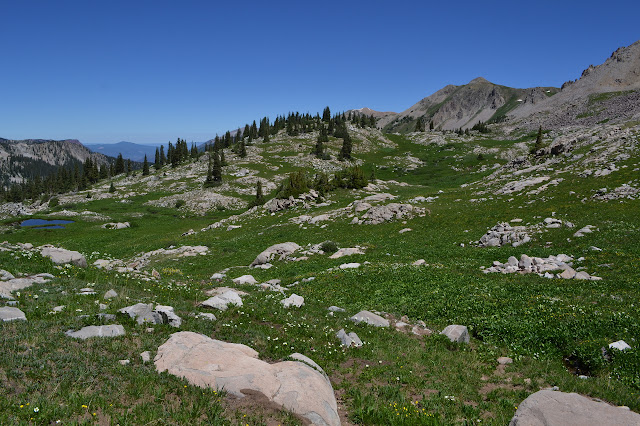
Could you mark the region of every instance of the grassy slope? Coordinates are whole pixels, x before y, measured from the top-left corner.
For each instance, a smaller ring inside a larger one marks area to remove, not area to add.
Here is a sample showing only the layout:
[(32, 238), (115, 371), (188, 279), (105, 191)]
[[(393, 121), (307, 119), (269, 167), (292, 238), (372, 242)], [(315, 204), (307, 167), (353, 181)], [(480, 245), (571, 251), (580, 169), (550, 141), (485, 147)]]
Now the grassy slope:
[[(9, 242), (51, 243), (86, 253), (93, 260), (104, 255), (126, 259), (138, 253), (172, 245), (208, 245), (212, 251), (205, 257), (157, 260), (153, 265), (164, 277), (156, 284), (93, 268), (58, 270), (35, 254), (32, 258), (0, 252), (1, 267), (15, 273), (53, 272), (58, 279), (23, 291), (18, 299), (30, 322), (3, 324), (0, 348), (0, 378), (5, 389), (0, 400), (0, 423), (91, 422), (97, 419), (114, 423), (266, 423), (270, 417), (289, 425), (295, 420), (286, 414), (238, 409), (214, 391), (195, 388), (174, 377), (156, 374), (152, 364), (142, 364), (138, 354), (147, 349), (153, 354), (175, 329), (158, 325), (152, 334), (131, 321), (120, 320), (129, 333), (122, 338), (72, 342), (62, 332), (97, 322), (78, 315), (98, 313), (99, 296), (112, 287), (120, 296), (108, 304), (107, 313), (140, 301), (173, 305), (184, 321), (181, 328), (253, 347), (267, 360), (280, 360), (296, 350), (311, 357), (327, 371), (351, 422), (366, 424), (422, 424), (476, 422), (505, 425), (525, 396), (547, 385), (589, 395), (640, 411), (636, 350), (607, 364), (598, 364), (599, 348), (621, 338), (636, 347), (640, 328), (637, 291), (640, 219), (636, 214), (638, 201), (581, 203), (580, 199), (606, 184), (611, 188), (638, 177), (632, 166), (601, 179), (565, 176), (563, 183), (549, 189), (532, 205), (528, 196), (494, 197), (479, 204), (467, 201), (475, 196), (472, 189), (459, 186), (482, 178), (481, 165), (504, 161), (491, 156), (481, 161), (469, 149), (469, 144), (453, 140), (447, 145), (419, 145), (399, 136), (389, 136), (397, 146), (363, 154), (355, 154), (368, 165), (377, 164), (377, 178), (404, 181), (413, 186), (392, 186), (389, 191), (402, 201), (418, 195), (439, 196), (426, 217), (373, 226), (349, 224), (348, 218), (331, 221), (326, 228), (293, 225), (288, 219), (308, 212), (300, 209), (241, 223), (243, 227), (229, 232), (224, 227), (181, 238), (180, 234), (191, 228), (196, 230), (239, 211), (215, 211), (203, 218), (175, 210), (144, 206), (143, 202), (166, 194), (139, 195), (128, 205), (109, 200), (91, 201), (75, 208), (104, 212), (114, 220), (133, 220), (133, 228), (117, 231), (100, 229), (99, 223), (78, 221), (62, 231), (16, 230), (4, 236)], [(247, 287), (244, 307), (216, 313), (218, 320), (213, 323), (191, 317), (204, 296), (201, 290), (214, 286), (207, 277), (223, 268), (249, 264), (260, 251), (274, 243), (294, 241), (302, 245), (334, 240), (342, 247), (365, 246), (367, 254), (336, 260), (318, 254), (303, 262), (278, 262), (269, 270), (232, 269), (229, 278), (251, 272), (260, 282), (277, 277), (286, 285), (314, 275), (315, 280), (297, 285), (292, 291), (305, 297), (305, 307), (290, 312), (281, 307), (279, 295)], [(600, 230), (582, 239), (572, 239), (573, 229), (550, 230), (524, 247), (481, 249), (467, 245), (496, 223), (517, 217), (534, 224), (553, 213), (581, 225), (595, 224)], [(600, 282), (549, 280), (533, 275), (482, 274), (480, 267), (524, 253), (538, 257), (561, 253), (585, 257), (586, 271), (604, 278)], [(421, 320), (437, 331), (452, 323), (468, 325), (473, 337), (470, 345), (456, 345), (437, 335), (424, 338), (350, 323), (347, 318), (361, 309), (385, 311), (398, 318), (406, 314), (412, 322)], [(357, 332), (366, 345), (359, 349), (341, 349), (334, 335), (341, 328)], [(340, 191), (330, 195), (333, 205), (312, 211), (314, 215), (346, 205), (363, 192)], [(409, 153), (426, 163), (414, 171), (395, 166), (393, 157)], [(579, 379), (566, 364), (574, 359), (592, 363), (589, 379)], [(328, 270), (342, 263), (367, 260), (372, 263), (355, 271)], [(98, 296), (76, 296), (74, 290), (89, 285), (95, 286)], [(514, 363), (501, 370), (495, 363), (498, 356), (512, 356)], [(334, 304), (347, 309), (347, 314), (327, 315), (326, 307)], [(502, 144), (485, 138), (472, 144), (494, 147)], [(424, 258), (430, 266), (409, 266), (417, 258)], [(67, 305), (61, 313), (49, 314), (55, 305)], [(132, 363), (122, 367), (116, 360), (128, 358)], [(273, 173), (261, 165), (260, 177)], [(593, 245), (604, 248), (601, 253), (588, 250)], [(637, 156), (626, 161), (631, 166), (638, 161)], [(408, 226), (412, 232), (397, 233)], [(452, 164), (465, 172), (451, 170)]]

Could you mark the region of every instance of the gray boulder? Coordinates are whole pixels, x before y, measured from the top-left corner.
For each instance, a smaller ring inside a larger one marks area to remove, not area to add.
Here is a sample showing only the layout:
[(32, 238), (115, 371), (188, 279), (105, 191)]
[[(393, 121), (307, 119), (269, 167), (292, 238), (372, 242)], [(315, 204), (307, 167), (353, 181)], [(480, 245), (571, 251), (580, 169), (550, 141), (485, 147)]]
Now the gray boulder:
[(347, 334), (343, 328), (335, 335), (340, 340), (342, 345), (348, 347), (359, 347), (364, 346), (362, 342), (355, 332), (352, 332)]
[(70, 337), (75, 338), (81, 339), (85, 339), (93, 337), (113, 337), (122, 336), (126, 334), (124, 327), (116, 324), (116, 325), (88, 326), (76, 331), (69, 330), (65, 334)]
[(335, 259), (340, 258), (346, 256), (350, 256), (356, 254), (364, 254), (364, 252), (359, 247), (355, 247), (353, 248), (342, 248), (337, 251), (328, 258), (333, 259)]
[(284, 243), (276, 244), (269, 247), (258, 255), (254, 261), (252, 262), (250, 266), (254, 267), (258, 265), (266, 264), (275, 259), (280, 260), (284, 259), (287, 256), (300, 249), (301, 247), (297, 244), (293, 242), (286, 242)]
[(305, 362), (287, 361), (271, 364), (258, 359), (258, 353), (248, 346), (215, 340), (201, 334), (190, 332), (174, 333), (159, 349), (154, 360), (157, 372), (165, 372), (185, 379), (190, 383), (197, 386), (223, 390), (240, 398), (244, 397), (247, 390), (261, 393), (270, 401), (306, 418), (314, 425), (340, 425), (336, 402), (332, 386), (325, 376)]
[(0, 320), (3, 322), (8, 322), (17, 320), (21, 320), (25, 321), (27, 320), (24, 312), (17, 308), (13, 307), (0, 307)]
[(452, 342), (465, 343), (469, 343), (470, 337), (466, 326), (458, 325), (449, 325), (440, 333), (448, 337)]
[(164, 321), (161, 315), (153, 310), (153, 306), (154, 305), (150, 304), (139, 303), (134, 305), (123, 308), (118, 311), (119, 313), (128, 315), (130, 317), (136, 320), (139, 325), (144, 324), (160, 324)]
[(228, 291), (210, 298), (202, 302), (200, 306), (208, 307), (224, 311), (228, 309), (228, 305), (232, 304), (238, 306), (243, 306), (242, 300), (239, 294), (229, 289)]
[(258, 283), (256, 279), (251, 275), (243, 275), (241, 276), (236, 278), (232, 280), (233, 283), (237, 285), (249, 284), (250, 285), (256, 284)]
[(60, 264), (72, 264), (79, 267), (87, 267), (87, 262), (84, 256), (80, 253), (76, 251), (67, 250), (62, 248), (55, 247), (51, 245), (45, 245), (40, 247), (41, 256), (50, 258), (53, 263)]
[(104, 294), (103, 298), (106, 299), (111, 299), (117, 297), (118, 295), (116, 291), (112, 289), (110, 289)]
[(382, 317), (369, 311), (363, 310), (358, 313), (350, 318), (353, 322), (359, 323), (364, 322), (364, 323), (378, 327), (389, 327), (389, 321)]
[(616, 407), (603, 402), (593, 400), (575, 393), (566, 393), (549, 390), (541, 390), (527, 397), (519, 406), (509, 425), (514, 426), (541, 426), (552, 425), (575, 426), (598, 426), (607, 425), (628, 426), (640, 424), (640, 415), (625, 408)]
[(14, 275), (7, 271), (2, 269), (0, 269), (0, 281), (5, 281), (10, 280), (15, 278)]
[(174, 327), (180, 327), (182, 320), (179, 316), (175, 314), (173, 306), (156, 305), (155, 312), (159, 314), (162, 318), (162, 322), (170, 325)]

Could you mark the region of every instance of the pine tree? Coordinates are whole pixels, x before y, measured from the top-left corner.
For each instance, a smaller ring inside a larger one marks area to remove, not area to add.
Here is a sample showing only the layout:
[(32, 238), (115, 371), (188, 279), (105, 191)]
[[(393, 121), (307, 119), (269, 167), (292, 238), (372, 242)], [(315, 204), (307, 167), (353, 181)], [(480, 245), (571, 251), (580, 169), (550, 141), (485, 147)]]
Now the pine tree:
[(530, 153), (534, 153), (538, 151), (543, 148), (543, 141), (542, 137), (543, 137), (542, 127), (540, 125), (539, 128), (537, 135), (535, 144)]
[(159, 150), (157, 147), (155, 153), (155, 157), (154, 166), (157, 171), (159, 168), (160, 159)]
[(329, 122), (331, 119), (331, 114), (329, 106), (327, 106), (323, 111), (322, 121), (327, 122)]
[(164, 149), (164, 145), (161, 145), (160, 148), (160, 168), (166, 164), (167, 162), (167, 158), (165, 155)]
[(131, 173), (133, 169), (132, 168), (132, 163), (130, 159), (127, 159), (126, 168), (126, 176), (129, 176)]
[(112, 181), (109, 189), (109, 193), (115, 193), (116, 191), (116, 189), (113, 183)]
[(220, 160), (221, 166), (227, 166), (228, 164), (225, 157), (224, 150), (225, 149), (221, 149), (220, 152)]
[(219, 156), (218, 151), (214, 151), (213, 154), (212, 177), (213, 183), (214, 185), (218, 185), (222, 184), (222, 168), (221, 161)]
[(433, 120), (430, 121), (429, 130), (432, 131), (434, 130), (434, 124)]
[(415, 132), (424, 132), (425, 130), (425, 125), (423, 120), (422, 117), (419, 117), (416, 123), (415, 130)]
[(339, 157), (340, 160), (347, 160), (351, 159), (352, 143), (350, 136), (346, 128), (346, 125), (343, 124), (344, 128), (343, 143)]
[(115, 175), (120, 174), (125, 172), (125, 165), (123, 157), (121, 153), (119, 153), (117, 157), (116, 163), (115, 166)]
[(247, 156), (246, 147), (243, 139), (242, 141), (241, 139), (240, 144), (239, 151), (239, 155), (241, 158), (245, 158)]
[(149, 164), (147, 158), (147, 157), (145, 154), (143, 165), (143, 170), (142, 175), (145, 176), (149, 175), (150, 171), (149, 170)]
[(326, 129), (323, 124), (320, 124), (320, 129), (316, 144), (313, 153), (316, 157), (320, 158), (324, 158), (325, 154), (324, 153), (324, 143), (328, 141), (328, 134)]

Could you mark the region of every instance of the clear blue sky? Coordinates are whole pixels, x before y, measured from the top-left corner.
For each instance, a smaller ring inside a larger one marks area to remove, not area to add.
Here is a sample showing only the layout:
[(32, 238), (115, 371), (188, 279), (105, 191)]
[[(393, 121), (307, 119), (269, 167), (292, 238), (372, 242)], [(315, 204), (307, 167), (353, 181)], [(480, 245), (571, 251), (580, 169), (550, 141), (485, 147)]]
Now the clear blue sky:
[(273, 117), (291, 111), (318, 113), (328, 104), (333, 112), (366, 106), (378, 110), (401, 111), (447, 84), (463, 84), (480, 75), (498, 84), (516, 87), (559, 86), (566, 80), (578, 78), (584, 67), (602, 62), (617, 48), (640, 40), (640, 1), (446, 1), (442, 2), (410, 1), (231, 1), (5, 1), (0, 3), (0, 137), (13, 139), (34, 138), (76, 138), (85, 143), (106, 143), (124, 140), (141, 143), (176, 141), (177, 137), (199, 142), (264, 116)]

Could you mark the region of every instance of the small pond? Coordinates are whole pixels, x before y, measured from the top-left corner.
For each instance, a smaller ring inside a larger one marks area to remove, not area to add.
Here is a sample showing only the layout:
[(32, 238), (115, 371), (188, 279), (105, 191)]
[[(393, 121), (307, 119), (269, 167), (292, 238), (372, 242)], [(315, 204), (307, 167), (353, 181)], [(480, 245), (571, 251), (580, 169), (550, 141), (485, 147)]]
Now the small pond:
[(21, 222), (20, 227), (29, 227), (32, 229), (64, 229), (66, 224), (74, 223), (73, 221), (67, 220), (57, 220), (35, 219), (28, 219)]

